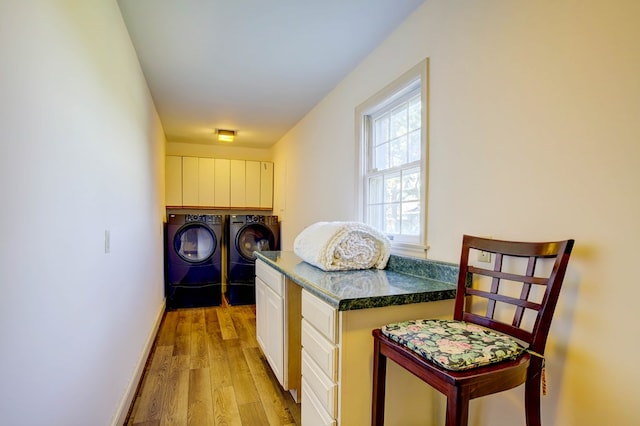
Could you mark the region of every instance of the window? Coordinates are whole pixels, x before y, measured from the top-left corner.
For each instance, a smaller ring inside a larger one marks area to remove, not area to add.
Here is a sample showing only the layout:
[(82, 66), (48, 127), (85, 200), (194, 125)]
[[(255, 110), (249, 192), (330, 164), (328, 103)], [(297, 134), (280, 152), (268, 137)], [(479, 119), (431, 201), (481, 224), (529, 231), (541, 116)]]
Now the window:
[(425, 60), (356, 109), (358, 135), (360, 172), (360, 214), (364, 221), (389, 236), (394, 252), (424, 257), (426, 237), (427, 141), (427, 61)]

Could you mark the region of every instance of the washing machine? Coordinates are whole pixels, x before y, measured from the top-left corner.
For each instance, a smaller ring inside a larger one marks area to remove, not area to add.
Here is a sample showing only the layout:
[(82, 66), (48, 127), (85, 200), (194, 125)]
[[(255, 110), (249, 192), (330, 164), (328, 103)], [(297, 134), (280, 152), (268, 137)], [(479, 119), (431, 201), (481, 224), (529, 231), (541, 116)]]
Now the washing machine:
[(255, 304), (255, 262), (254, 251), (270, 251), (279, 250), (280, 226), (277, 216), (247, 215), (230, 215), (228, 223), (227, 288), (227, 297), (230, 305)]
[(221, 304), (222, 296), (222, 258), (221, 241), (223, 237), (223, 219), (222, 215), (168, 214), (166, 230), (165, 259), (166, 272), (165, 287), (167, 309), (209, 306), (217, 306)]

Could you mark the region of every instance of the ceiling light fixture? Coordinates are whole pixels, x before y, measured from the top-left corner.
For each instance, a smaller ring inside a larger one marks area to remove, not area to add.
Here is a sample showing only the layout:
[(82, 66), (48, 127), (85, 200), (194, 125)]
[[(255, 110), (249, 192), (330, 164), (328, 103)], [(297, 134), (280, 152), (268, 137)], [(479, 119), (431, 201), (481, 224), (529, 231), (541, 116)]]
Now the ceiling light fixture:
[(227, 142), (233, 142), (236, 132), (235, 130), (228, 130), (218, 129), (217, 131), (218, 137), (218, 141)]

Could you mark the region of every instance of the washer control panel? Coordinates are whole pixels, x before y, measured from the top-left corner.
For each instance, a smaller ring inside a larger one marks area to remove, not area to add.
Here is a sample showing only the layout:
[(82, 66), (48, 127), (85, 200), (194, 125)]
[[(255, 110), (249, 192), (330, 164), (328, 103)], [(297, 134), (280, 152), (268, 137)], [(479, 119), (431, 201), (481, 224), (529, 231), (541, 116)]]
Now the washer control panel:
[(185, 223), (195, 222), (199, 222), (211, 224), (221, 224), (221, 215), (197, 215), (189, 214), (185, 216)]

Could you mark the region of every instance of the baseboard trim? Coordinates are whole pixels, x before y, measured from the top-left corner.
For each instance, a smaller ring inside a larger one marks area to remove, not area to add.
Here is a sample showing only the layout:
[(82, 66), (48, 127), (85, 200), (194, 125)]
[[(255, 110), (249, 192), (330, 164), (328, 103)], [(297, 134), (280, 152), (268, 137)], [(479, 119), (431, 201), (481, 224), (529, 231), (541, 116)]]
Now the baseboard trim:
[(125, 393), (111, 425), (112, 426), (123, 426), (127, 419), (128, 414), (134, 399), (148, 359), (157, 335), (166, 307), (166, 300), (164, 298), (150, 334), (149, 335), (142, 354), (139, 360), (133, 376)]

